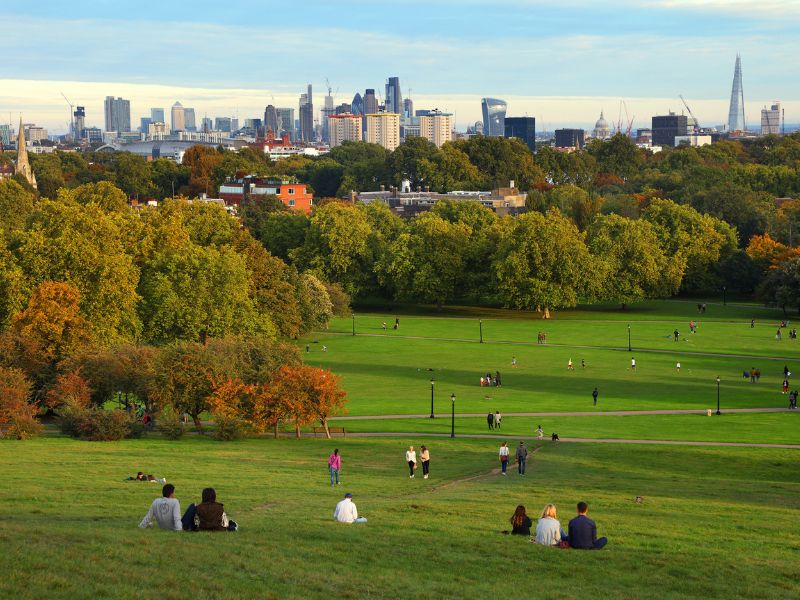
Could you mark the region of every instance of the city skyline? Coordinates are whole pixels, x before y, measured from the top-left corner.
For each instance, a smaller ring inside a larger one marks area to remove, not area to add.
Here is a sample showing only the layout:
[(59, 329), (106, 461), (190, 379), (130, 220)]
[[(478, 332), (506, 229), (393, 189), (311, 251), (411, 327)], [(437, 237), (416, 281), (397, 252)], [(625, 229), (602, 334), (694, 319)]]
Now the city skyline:
[[(267, 105), (296, 108), (298, 95), (310, 84), (323, 91), (326, 77), (339, 92), (335, 103), (346, 102), (369, 87), (383, 92), (388, 77), (399, 77), (401, 98), (411, 97), (416, 108), (438, 108), (454, 113), (458, 128), (482, 120), (480, 98), (495, 97), (508, 101), (508, 116), (534, 116), (549, 130), (557, 126), (590, 127), (603, 109), (609, 121), (616, 121), (620, 99), (625, 99), (639, 126), (645, 126), (651, 115), (683, 110), (678, 94), (683, 94), (704, 126), (726, 124), (735, 54), (741, 53), (747, 123), (757, 123), (761, 108), (780, 99), (788, 123), (800, 121), (800, 68), (792, 58), (800, 48), (794, 32), (800, 21), (800, 2), (781, 0), (658, 0), (643, 7), (629, 0), (613, 0), (600, 6), (584, 1), (509, 0), (501, 9), (488, 0), (407, 1), (400, 12), (419, 25), (405, 29), (380, 6), (351, 12), (347, 22), (334, 18), (352, 3), (331, 5), (311, 0), (306, 10), (315, 17), (303, 30), (288, 24), (296, 22), (296, 9), (278, 2), (268, 10), (270, 27), (252, 21), (254, 1), (232, 0), (222, 12), (206, 0), (191, 3), (142, 1), (133, 16), (113, 2), (85, 1), (78, 17), (71, 6), (45, 0), (33, 6), (8, 6), (0, 10), (6, 29), (0, 47), (19, 58), (7, 64), (0, 82), (0, 123), (9, 112), (59, 132), (66, 131), (68, 110), (60, 90), (76, 105), (86, 106), (87, 124), (102, 126), (102, 101), (109, 95), (130, 99), (132, 122), (148, 115), (151, 107), (170, 106), (177, 100), (196, 109), (197, 118), (239, 114), (240, 119), (262, 116)], [(53, 54), (51, 44), (39, 44), (30, 31), (71, 31), (65, 51)], [(447, 24), (457, 9), (460, 23), (481, 22), (480, 36), (472, 27)], [(141, 42), (156, 35), (160, 41), (157, 47)], [(253, 47), (264, 47), (267, 54), (250, 52)], [(426, 19), (414, 18), (423, 10)]]

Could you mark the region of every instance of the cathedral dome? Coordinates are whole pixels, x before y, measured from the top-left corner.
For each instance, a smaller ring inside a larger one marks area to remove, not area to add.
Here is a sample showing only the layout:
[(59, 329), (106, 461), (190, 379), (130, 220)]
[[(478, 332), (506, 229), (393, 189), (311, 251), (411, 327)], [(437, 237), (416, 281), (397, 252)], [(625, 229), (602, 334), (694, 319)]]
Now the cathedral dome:
[(608, 130), (608, 124), (606, 120), (604, 118), (603, 111), (601, 111), (601, 114), (595, 125), (595, 129), (598, 130)]

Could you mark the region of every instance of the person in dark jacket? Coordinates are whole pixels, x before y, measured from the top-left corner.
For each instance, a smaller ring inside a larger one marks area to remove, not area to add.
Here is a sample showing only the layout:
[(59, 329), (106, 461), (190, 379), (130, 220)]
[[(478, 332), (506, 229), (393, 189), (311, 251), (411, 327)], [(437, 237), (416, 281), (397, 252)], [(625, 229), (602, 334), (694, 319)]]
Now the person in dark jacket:
[(532, 520), (527, 516), (525, 507), (522, 505), (518, 505), (513, 516), (511, 517), (510, 521), (512, 525), (512, 534), (517, 535), (525, 535), (530, 536), (531, 532)]
[(595, 522), (587, 517), (588, 509), (587, 503), (580, 501), (577, 505), (578, 516), (574, 518), (569, 522), (568, 531), (568, 540), (571, 547), (578, 549), (602, 549), (608, 542), (607, 537), (597, 538)]
[(223, 504), (216, 502), (216, 491), (212, 488), (205, 488), (202, 492), (202, 502), (196, 506), (195, 512), (196, 516), (195, 521), (197, 525), (197, 529), (201, 531), (234, 531), (238, 530), (238, 525), (233, 521), (228, 519), (224, 512), (224, 508)]

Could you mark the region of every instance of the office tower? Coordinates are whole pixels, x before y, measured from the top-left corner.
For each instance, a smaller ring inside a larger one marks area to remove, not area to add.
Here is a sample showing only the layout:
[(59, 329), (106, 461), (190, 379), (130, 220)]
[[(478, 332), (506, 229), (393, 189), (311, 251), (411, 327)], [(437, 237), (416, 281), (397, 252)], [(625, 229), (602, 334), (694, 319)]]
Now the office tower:
[(240, 129), (239, 124), (239, 118), (237, 117), (232, 117), (230, 123), (231, 121), (231, 131), (232, 133), (237, 131)]
[(147, 134), (149, 131), (149, 127), (153, 120), (149, 117), (140, 117), (140, 123), (139, 132)]
[(362, 140), (362, 119), (361, 115), (354, 115), (349, 113), (345, 114), (330, 115), (329, 121), (330, 146), (334, 147), (339, 145), (345, 141), (350, 141), (357, 142)]
[(151, 121), (154, 123), (166, 123), (165, 116), (165, 110), (162, 108), (150, 108), (151, 116)]
[(354, 114), (352, 111), (352, 105), (348, 103), (343, 103), (335, 107), (334, 114), (338, 115), (343, 114)]
[(740, 55), (737, 54), (729, 109), (728, 124), (728, 131), (733, 132), (745, 130), (746, 126), (744, 110), (744, 102), (742, 81), (741, 62)]
[(352, 114), (361, 115), (365, 114), (364, 106), (364, 102), (360, 93), (356, 93), (351, 103), (351, 110)]
[(407, 98), (403, 100), (403, 115), (405, 119), (409, 119), (414, 116), (413, 100), (411, 98)]
[(504, 132), (506, 138), (517, 138), (524, 142), (532, 152), (535, 152), (535, 118), (531, 117), (506, 117), (504, 120)]
[(197, 132), (196, 121), (196, 116), (194, 108), (184, 108), (184, 119), (185, 131), (192, 132)]
[(687, 135), (688, 119), (686, 115), (678, 115), (671, 112), (667, 115), (663, 116), (653, 116), (651, 129), (652, 131), (652, 144), (663, 146), (675, 146), (675, 138), (678, 136), (683, 136)]
[(374, 113), (365, 115), (366, 123), (366, 142), (371, 143), (378, 144), (391, 151), (398, 147), (400, 140), (400, 115), (395, 113)]
[(403, 114), (403, 104), (399, 78), (397, 77), (391, 77), (387, 80), (386, 87), (385, 101), (386, 105), (386, 112), (393, 113)]
[(35, 188), (37, 187), (35, 175), (29, 163), (24, 130), (21, 116), (17, 140), (17, 160), (15, 166), (15, 174), (21, 175), (27, 180), (29, 184)]
[(105, 121), (105, 130), (108, 132), (128, 132), (131, 130), (130, 125), (130, 101), (120, 98), (115, 98), (112, 96), (107, 96), (104, 103)]
[(201, 121), (201, 130), (203, 133), (207, 133), (213, 130), (213, 123), (212, 119), (207, 117), (203, 117)]
[(330, 143), (329, 130), (329, 122), (328, 118), (335, 113), (333, 98), (331, 94), (331, 87), (328, 88), (328, 93), (324, 98), (324, 103), (321, 111), (322, 127), (322, 140), (326, 143)]
[(230, 133), (231, 131), (231, 118), (227, 117), (215, 117), (215, 123), (214, 130), (218, 131)]
[(74, 140), (83, 139), (83, 132), (85, 128), (85, 107), (81, 106), (77, 106), (73, 114), (74, 121), (73, 124), (74, 128), (73, 135)]
[(312, 85), (308, 83), (307, 93), (301, 94), (299, 105), (300, 127), (299, 138), (304, 142), (312, 142), (315, 140), (314, 127), (314, 117), (313, 104)]
[(507, 104), (504, 100), (493, 98), (483, 98), (481, 101), (483, 120), (483, 134), (487, 136), (499, 137), (503, 137), (505, 130), (505, 119)]
[(781, 132), (781, 113), (780, 102), (778, 101), (772, 104), (770, 109), (764, 108), (761, 112), (761, 135), (779, 135)]
[(378, 101), (374, 89), (366, 89), (365, 94), (363, 98), (363, 107), (364, 109), (362, 114), (366, 115), (378, 113)]
[(279, 125), (276, 131), (276, 136), (285, 134), (289, 134), (291, 140), (295, 140), (296, 136), (294, 108), (276, 108), (276, 112)]
[(171, 109), (171, 130), (174, 132), (185, 131), (185, 117), (183, 105), (177, 100)]
[[(601, 110), (601, 114), (599, 119), (596, 122), (593, 132), (592, 137), (598, 139), (604, 140), (611, 137), (610, 129), (606, 120), (605, 121), (603, 110)], [(684, 135), (686, 133), (680, 133), (680, 135)]]
[(0, 143), (2, 143), (3, 147), (6, 148), (11, 146), (12, 133), (11, 124), (0, 124)]
[(264, 123), (267, 131), (271, 130), (276, 137), (279, 137), (281, 132), (279, 123), (277, 110), (274, 105), (271, 104), (266, 106), (264, 114)]
[(437, 147), (441, 147), (444, 143), (452, 140), (452, 125), (451, 120), (452, 114), (448, 113), (443, 113), (437, 110), (429, 112), (430, 114), (419, 117), (420, 121), (420, 136), (434, 143)]
[(555, 129), (555, 140), (554, 144), (556, 148), (567, 149), (580, 149), (584, 147), (584, 139), (585, 133), (583, 129)]

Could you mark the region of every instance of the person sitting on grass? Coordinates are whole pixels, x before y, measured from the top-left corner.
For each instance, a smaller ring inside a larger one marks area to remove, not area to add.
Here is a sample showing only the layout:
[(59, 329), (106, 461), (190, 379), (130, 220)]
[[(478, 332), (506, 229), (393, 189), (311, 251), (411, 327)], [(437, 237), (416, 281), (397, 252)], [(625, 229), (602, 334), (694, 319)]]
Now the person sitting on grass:
[(558, 546), (561, 541), (569, 538), (562, 528), (558, 520), (556, 507), (552, 504), (547, 504), (544, 508), (540, 518), (535, 529), (536, 543), (548, 546)]
[(171, 484), (165, 484), (162, 489), (162, 497), (154, 500), (150, 508), (145, 516), (139, 524), (139, 528), (147, 528), (153, 526), (153, 519), (158, 524), (159, 528), (174, 531), (180, 531), (183, 529), (181, 519), (179, 502), (174, 494), (176, 488)]
[(602, 549), (608, 542), (607, 537), (597, 538), (595, 522), (587, 517), (588, 509), (588, 504), (582, 501), (577, 504), (578, 516), (574, 518), (569, 522), (568, 529), (568, 540), (572, 548), (581, 549)]
[(196, 506), (194, 521), (197, 530), (202, 531), (238, 531), (238, 525), (235, 521), (229, 520), (224, 510), (224, 504), (216, 502), (216, 493), (214, 488), (204, 488), (201, 495), (202, 502)]
[(530, 529), (532, 525), (532, 520), (527, 516), (525, 507), (522, 505), (518, 505), (510, 520), (512, 527), (511, 535), (523, 535), (530, 536), (531, 532)]
[(343, 500), (337, 503), (333, 515), (334, 520), (343, 523), (366, 523), (367, 519), (364, 517), (359, 517), (356, 505), (352, 500), (352, 493), (346, 493)]

